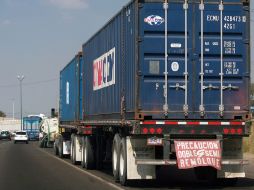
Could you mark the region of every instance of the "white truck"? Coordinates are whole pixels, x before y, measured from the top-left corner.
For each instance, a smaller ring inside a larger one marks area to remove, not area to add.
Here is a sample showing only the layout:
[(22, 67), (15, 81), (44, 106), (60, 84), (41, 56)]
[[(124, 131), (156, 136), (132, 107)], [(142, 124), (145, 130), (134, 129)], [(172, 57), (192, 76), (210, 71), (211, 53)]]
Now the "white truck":
[(43, 148), (52, 147), (55, 140), (56, 136), (57, 135), (59, 131), (58, 124), (58, 118), (50, 118), (44, 117), (41, 122), (40, 125), (40, 135), (39, 139), (40, 143), (40, 147)]

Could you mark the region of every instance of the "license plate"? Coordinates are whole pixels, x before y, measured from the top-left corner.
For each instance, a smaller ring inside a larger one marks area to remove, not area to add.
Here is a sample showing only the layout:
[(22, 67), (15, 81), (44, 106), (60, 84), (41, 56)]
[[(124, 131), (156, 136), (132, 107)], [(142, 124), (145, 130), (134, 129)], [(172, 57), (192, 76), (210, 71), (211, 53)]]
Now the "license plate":
[(147, 145), (151, 145), (160, 146), (162, 145), (162, 139), (160, 138), (148, 138), (147, 141)]

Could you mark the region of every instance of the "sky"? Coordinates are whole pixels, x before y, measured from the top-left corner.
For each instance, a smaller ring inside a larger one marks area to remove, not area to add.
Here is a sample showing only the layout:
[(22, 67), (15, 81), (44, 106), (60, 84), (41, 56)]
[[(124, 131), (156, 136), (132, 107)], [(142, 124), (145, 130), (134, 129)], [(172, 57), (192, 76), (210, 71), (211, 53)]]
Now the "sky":
[(130, 0), (109, 0), (105, 1), (95, 0), (0, 0), (0, 110), (4, 111), (9, 117), (12, 117), (13, 109), (13, 104), (16, 119), (20, 117), (20, 98), (19, 83), (17, 76), (25, 76), (23, 82), (23, 115), (44, 113), (49, 116), (51, 108), (58, 106), (59, 86), (59, 72), (81, 49), (83, 43), (87, 40), (124, 6)]
[[(0, 110), (4, 111), (9, 117), (12, 117), (13, 109), (13, 104), (16, 119), (20, 117), (20, 100), (18, 75), (24, 75), (23, 85), (23, 115), (44, 113), (49, 116), (51, 108), (58, 106), (59, 88), (59, 72), (73, 57), (76, 53), (80, 51), (83, 43), (87, 40), (126, 4), (130, 0), (108, 0), (104, 1), (98, 0), (0, 0)], [(254, 10), (253, 1), (250, 9)]]

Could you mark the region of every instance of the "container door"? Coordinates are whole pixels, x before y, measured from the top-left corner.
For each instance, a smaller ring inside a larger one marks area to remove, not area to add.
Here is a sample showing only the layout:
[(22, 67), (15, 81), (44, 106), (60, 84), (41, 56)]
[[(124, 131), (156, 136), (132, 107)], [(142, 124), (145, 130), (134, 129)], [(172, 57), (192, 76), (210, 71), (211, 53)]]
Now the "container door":
[[(141, 87), (141, 109), (145, 118), (149, 119), (180, 118), (184, 118), (185, 116), (184, 112), (188, 113), (188, 110), (193, 110), (192, 100), (191, 96), (194, 96), (192, 88), (189, 88), (192, 82), (193, 74), (191, 65), (192, 59), (192, 53), (185, 53), (185, 47), (190, 51), (192, 51), (192, 27), (191, 20), (192, 6), (188, 7), (188, 9), (184, 9), (182, 1), (181, 3), (170, 3), (168, 7), (167, 34), (167, 52), (168, 56), (167, 61), (167, 98), (165, 96), (165, 34), (165, 13), (163, 7), (163, 3), (146, 3), (141, 6), (140, 11), (140, 36), (142, 36), (140, 44), (140, 63), (142, 72)], [(168, 111), (165, 110), (165, 100), (167, 99)]]
[(203, 76), (199, 75), (199, 82), (201, 91), (200, 102), (200, 106), (202, 106), (202, 100), (205, 117), (214, 118), (243, 119), (243, 114), (244, 110), (248, 110), (248, 86), (249, 82), (248, 53), (248, 33), (247, 14), (248, 7), (243, 7), (242, 1), (230, 1), (234, 3), (223, 1), (218, 1), (214, 4), (204, 1), (203, 12), (197, 6), (198, 17), (202, 17), (202, 13), (204, 19), (203, 26), (201, 22), (196, 23), (198, 30), (195, 35), (195, 42), (197, 45), (197, 54), (200, 55), (198, 63), (203, 70), (199, 69)]
[[(145, 3), (140, 6), (140, 37), (139, 50), (141, 70), (140, 95), (140, 109), (144, 117), (151, 119), (204, 119), (232, 118), (238, 117), (242, 110), (247, 109), (248, 99), (246, 88), (249, 80), (247, 63), (247, 47), (245, 43), (246, 29), (246, 12), (242, 7), (242, 3), (234, 1), (232, 5), (228, 2), (223, 5), (218, 1), (199, 1), (188, 3), (190, 1), (183, 1), (176, 3), (169, 1), (166, 21), (165, 16), (165, 12), (163, 8), (163, 3)], [(165, 51), (167, 53), (167, 68), (165, 68)], [(167, 36), (167, 50), (165, 50), (165, 36)], [(167, 22), (167, 34), (165, 34), (165, 22)], [(165, 74), (167, 71), (167, 80), (165, 80)], [(223, 51), (219, 51), (222, 46)], [(222, 26), (220, 19), (222, 17)]]

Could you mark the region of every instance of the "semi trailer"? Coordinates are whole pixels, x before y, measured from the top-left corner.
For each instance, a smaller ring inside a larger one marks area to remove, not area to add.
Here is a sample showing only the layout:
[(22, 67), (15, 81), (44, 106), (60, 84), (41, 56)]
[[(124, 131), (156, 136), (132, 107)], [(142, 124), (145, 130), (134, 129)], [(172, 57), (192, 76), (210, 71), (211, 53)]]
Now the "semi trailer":
[(74, 165), (80, 163), (85, 169), (102, 169), (104, 161), (112, 161), (112, 172), (115, 179), (125, 186), (130, 180), (147, 179), (156, 179), (157, 170), (162, 166), (169, 165), (176, 165), (180, 169), (194, 168), (197, 179), (209, 179), (228, 178), (235, 183), (238, 178), (246, 177), (243, 166), (248, 163), (243, 157), (243, 138), (249, 135), (251, 118), (249, 106), (250, 76), (250, 15), (249, 0), (171, 0), (167, 1), (157, 0), (132, 0), (124, 7), (82, 46), (82, 52), (78, 53), (60, 73), (59, 133), (54, 145), (55, 153), (62, 157), (69, 154)]

